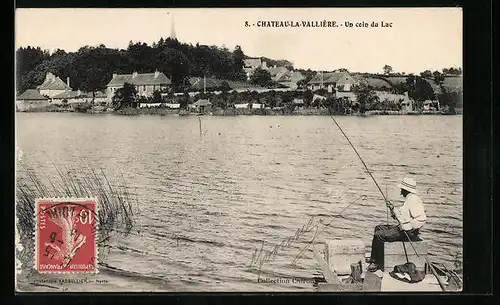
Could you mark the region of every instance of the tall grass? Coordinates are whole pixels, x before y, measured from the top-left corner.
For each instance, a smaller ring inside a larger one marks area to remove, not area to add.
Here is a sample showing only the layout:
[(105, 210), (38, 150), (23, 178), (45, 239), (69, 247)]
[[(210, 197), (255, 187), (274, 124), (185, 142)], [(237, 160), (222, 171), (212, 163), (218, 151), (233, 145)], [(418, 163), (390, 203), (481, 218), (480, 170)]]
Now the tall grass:
[(98, 245), (103, 245), (113, 231), (128, 233), (134, 227), (134, 211), (128, 190), (123, 175), (116, 181), (111, 182), (103, 170), (90, 167), (74, 169), (64, 169), (55, 165), (55, 175), (48, 175), (30, 168), (19, 162), (17, 171), (16, 192), (16, 208), (17, 224), (23, 249), (18, 257), (26, 268), (33, 266), (35, 218), (35, 202), (37, 198), (46, 197), (77, 197), (98, 198), (98, 229), (96, 237)]

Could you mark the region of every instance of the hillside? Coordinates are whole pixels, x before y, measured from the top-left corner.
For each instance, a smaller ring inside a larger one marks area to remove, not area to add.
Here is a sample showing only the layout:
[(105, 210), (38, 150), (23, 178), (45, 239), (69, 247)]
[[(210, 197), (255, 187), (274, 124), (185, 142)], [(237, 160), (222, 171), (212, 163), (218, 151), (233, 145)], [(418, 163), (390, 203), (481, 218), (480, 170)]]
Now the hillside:
[(108, 48), (104, 45), (94, 46), (84, 46), (76, 52), (68, 52), (58, 49), (52, 55), (38, 47), (19, 48), (16, 52), (16, 74), (17, 92), (23, 92), (27, 89), (32, 89), (43, 82), (47, 72), (51, 72), (63, 79), (70, 78), (72, 88), (88, 91), (102, 90), (112, 77), (113, 73), (122, 74), (129, 74), (134, 72), (147, 73), (157, 70), (164, 73), (170, 77), (175, 87), (181, 88), (186, 85), (188, 77), (199, 77), (206, 76), (235, 81), (246, 81), (246, 74), (242, 71), (243, 65), (244, 53), (238, 45), (233, 51), (215, 46), (186, 44), (169, 38), (161, 39), (150, 46), (145, 43), (130, 41), (127, 49), (118, 49)]

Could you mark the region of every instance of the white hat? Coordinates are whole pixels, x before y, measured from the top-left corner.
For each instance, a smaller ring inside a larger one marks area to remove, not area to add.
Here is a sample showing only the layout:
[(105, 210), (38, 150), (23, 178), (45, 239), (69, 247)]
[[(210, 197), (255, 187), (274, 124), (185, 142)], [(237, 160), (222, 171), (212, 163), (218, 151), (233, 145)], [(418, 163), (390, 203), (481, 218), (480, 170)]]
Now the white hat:
[(412, 178), (408, 178), (406, 176), (400, 184), (398, 184), (398, 187), (416, 195), (417, 191), (416, 189), (417, 187), (416, 181)]

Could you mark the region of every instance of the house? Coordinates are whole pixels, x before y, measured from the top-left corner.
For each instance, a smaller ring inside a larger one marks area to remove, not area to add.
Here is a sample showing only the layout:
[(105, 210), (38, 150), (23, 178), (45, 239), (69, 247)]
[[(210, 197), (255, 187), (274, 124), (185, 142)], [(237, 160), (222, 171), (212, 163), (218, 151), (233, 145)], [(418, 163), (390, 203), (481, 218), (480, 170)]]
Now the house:
[(285, 67), (281, 66), (277, 66), (275, 65), (273, 66), (268, 68), (267, 70), (270, 74), (272, 79), (275, 80), (277, 79), (278, 75), (280, 75), (284, 73), (290, 71)]
[(247, 79), (250, 79), (251, 74), (258, 68), (264, 69), (268, 70), (267, 63), (263, 61), (262, 60), (261, 58), (247, 58), (243, 60), (244, 64), (243, 70), (247, 75)]
[(415, 108), (413, 100), (411, 98), (410, 99), (407, 91), (406, 93), (405, 91), (404, 96), (401, 102), (401, 106), (402, 106), (401, 110), (406, 111), (415, 111), (414, 106)]
[(300, 72), (296, 71), (291, 71), (285, 70), (287, 71), (282, 71), (278, 73), (274, 79), (274, 80), (280, 84), (292, 89), (296, 90), (298, 87), (297, 83), (306, 78)]
[(17, 110), (22, 111), (27, 111), (47, 107), (49, 104), (49, 99), (46, 97), (40, 94), (37, 90), (33, 89), (28, 89), (16, 98), (16, 106)]
[(314, 91), (322, 89), (326, 89), (330, 92), (333, 92), (333, 88), (337, 91), (351, 91), (352, 86), (357, 84), (357, 81), (347, 72), (330, 72), (326, 73), (320, 72), (315, 75), (308, 83), (308, 90)]
[(52, 97), (52, 103), (57, 105), (70, 104), (76, 104), (88, 102), (88, 97), (87, 93), (83, 92), (80, 90), (72, 91), (68, 90)]
[(230, 91), (231, 87), (227, 81), (222, 80), (214, 78), (204, 77), (191, 77), (189, 80), (191, 90), (200, 91), (212, 91), (216, 89), (223, 88), (226, 84), (227, 88), (224, 89), (229, 89)]
[(124, 86), (124, 83), (129, 83), (135, 86), (138, 96), (148, 97), (152, 97), (154, 91), (161, 91), (166, 89), (172, 84), (170, 79), (163, 73), (158, 71), (153, 72), (155, 73), (146, 73), (140, 74), (136, 72), (129, 74), (113, 74), (113, 77), (107, 85), (107, 95), (108, 101), (111, 101), (113, 96), (116, 91)]
[(208, 99), (200, 99), (190, 106), (193, 108), (198, 109), (199, 112), (202, 113), (206, 111), (210, 111), (212, 103), (210, 103)]
[[(58, 105), (70, 105), (84, 103), (91, 103), (93, 98), (93, 92), (86, 92), (79, 90), (74, 90), (72, 91), (66, 91), (55, 96), (51, 98), (53, 104)], [(94, 104), (101, 104), (107, 102), (107, 97), (105, 93), (100, 91), (95, 91)]]
[(64, 83), (60, 78), (56, 76), (52, 73), (48, 72), (46, 75), (45, 81), (40, 85), (37, 88), (40, 94), (48, 97), (51, 98), (57, 95), (67, 91), (71, 91), (72, 90), (70, 86), (69, 85), (69, 76), (67, 79), (67, 83)]
[(423, 102), (423, 110), (426, 111), (435, 111), (439, 110), (439, 101), (438, 101), (427, 100)]
[[(96, 91), (95, 93), (94, 100), (94, 104), (100, 104), (107, 103), (107, 96), (105, 92), (101, 91)], [(88, 93), (87, 93), (90, 99), (91, 101), (94, 93), (90, 92)]]

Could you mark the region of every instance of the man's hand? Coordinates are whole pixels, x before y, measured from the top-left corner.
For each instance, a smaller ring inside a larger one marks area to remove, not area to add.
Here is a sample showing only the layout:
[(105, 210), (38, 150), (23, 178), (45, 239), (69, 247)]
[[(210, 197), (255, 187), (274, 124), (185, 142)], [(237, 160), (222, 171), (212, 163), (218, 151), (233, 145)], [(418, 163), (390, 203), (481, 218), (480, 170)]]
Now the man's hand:
[(391, 216), (393, 219), (397, 219), (395, 214), (394, 211), (394, 204), (388, 200), (386, 200), (386, 206), (389, 208)]

